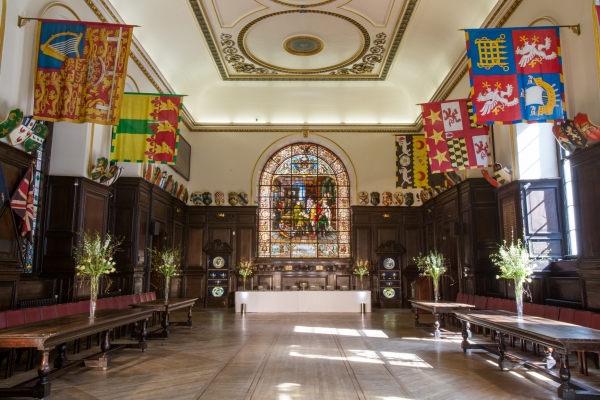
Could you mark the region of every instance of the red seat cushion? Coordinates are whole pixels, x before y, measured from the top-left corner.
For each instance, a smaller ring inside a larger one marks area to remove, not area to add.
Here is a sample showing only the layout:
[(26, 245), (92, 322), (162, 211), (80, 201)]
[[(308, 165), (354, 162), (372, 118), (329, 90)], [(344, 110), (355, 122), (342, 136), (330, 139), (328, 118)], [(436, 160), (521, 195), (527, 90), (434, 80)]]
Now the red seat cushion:
[(89, 313), (90, 311), (90, 300), (85, 300), (87, 301), (81, 301), (77, 303), (78, 305), (78, 313)]
[(108, 298), (106, 302), (107, 302), (107, 307), (105, 308), (112, 309), (118, 309), (119, 307), (118, 297), (113, 297), (112, 298)]
[(67, 303), (65, 304), (60, 304), (56, 305), (56, 312), (58, 317), (65, 317), (71, 314), (69, 308), (69, 304)]
[(133, 304), (138, 304), (142, 302), (141, 297), (141, 295), (140, 294), (137, 294), (133, 295)]
[(591, 318), (591, 328), (600, 330), (600, 314), (594, 313), (593, 314)]
[(585, 327), (591, 327), (591, 320), (593, 313), (589, 311), (576, 310), (575, 312), (574, 319), (574, 324), (579, 325)]
[(150, 298), (149, 302), (150, 301), (156, 300), (156, 292), (153, 291), (153, 292), (148, 293), (150, 294)]
[(117, 299), (118, 307), (119, 309), (123, 309), (127, 308), (129, 304), (131, 304), (132, 303), (128, 302), (129, 296), (120, 296), (115, 299)]
[(532, 315), (534, 316), (543, 318), (545, 315), (545, 310), (546, 306), (544, 305), (538, 304), (534, 304), (533, 307)]
[(40, 308), (37, 307), (33, 308), (24, 309), (23, 312), (25, 320), (26, 323), (30, 323), (40, 321), (42, 317), (41, 316)]
[(546, 306), (545, 315), (544, 317), (548, 319), (557, 320), (558, 320), (560, 311), (560, 309), (559, 307), (551, 306)]
[(4, 312), (0, 312), (0, 328), (4, 328), (7, 327), (7, 322), (6, 313)]
[(463, 293), (458, 292), (460, 293), (457, 294), (456, 301), (458, 303), (462, 303), (463, 301), (463, 297), (464, 297)]
[(482, 309), (482, 310), (486, 309), (488, 298), (483, 296), (475, 296), (475, 304), (474, 304), (478, 309)]
[(151, 298), (149, 294), (150, 293), (141, 293), (141, 300), (142, 302), (146, 302), (151, 300)]
[(511, 311), (511, 300), (507, 299), (501, 299), (500, 304), (500, 310), (509, 311)]
[(495, 310), (496, 304), (496, 298), (488, 298), (488, 300), (486, 306), (486, 310)]
[(474, 302), (475, 296), (471, 294), (470, 294), (466, 296), (467, 298), (465, 299), (468, 305), (469, 304), (473, 304)]
[(41, 316), (43, 321), (44, 320), (53, 319), (58, 317), (57, 313), (56, 306), (52, 305), (53, 306), (48, 306), (40, 307)]
[(559, 321), (569, 323), (573, 323), (574, 321), (575, 314), (575, 310), (566, 308), (560, 308), (559, 319)]
[(533, 305), (532, 303), (524, 302), (523, 305), (523, 314), (526, 315), (533, 315)]
[(25, 320), (23, 310), (8, 310), (10, 311), (6, 311), (7, 328), (8, 327), (24, 324)]

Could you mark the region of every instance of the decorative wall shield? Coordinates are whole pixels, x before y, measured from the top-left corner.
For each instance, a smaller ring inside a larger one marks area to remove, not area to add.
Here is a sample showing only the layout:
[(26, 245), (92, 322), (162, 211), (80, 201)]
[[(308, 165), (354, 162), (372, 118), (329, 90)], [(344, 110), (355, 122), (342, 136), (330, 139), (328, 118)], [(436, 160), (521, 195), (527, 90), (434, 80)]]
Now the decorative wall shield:
[(404, 194), (404, 202), (406, 205), (407, 206), (411, 207), (414, 203), (414, 195), (412, 192), (408, 192)]
[(229, 192), (228, 195), (228, 203), (232, 206), (236, 206), (238, 203), (238, 194), (235, 192)]
[(215, 194), (215, 203), (217, 206), (221, 206), (225, 203), (224, 194), (222, 191), (216, 191)]
[(6, 136), (10, 133), (20, 125), (23, 119), (23, 112), (18, 108), (10, 111), (6, 119), (0, 123), (0, 138), (4, 138)]
[(184, 188), (182, 194), (180, 198), (183, 202), (187, 203), (189, 196), (187, 188)]
[(154, 185), (161, 175), (161, 169), (157, 166), (155, 166), (151, 177), (149, 182)]
[(90, 176), (92, 180), (97, 180), (104, 174), (105, 170), (108, 166), (108, 159), (104, 157), (102, 157), (97, 159), (97, 163), (93, 166), (91, 171)]
[(375, 207), (376, 206), (380, 204), (380, 193), (378, 192), (371, 192), (370, 197), (371, 195), (371, 205), (372, 203)]
[(382, 204), (385, 206), (391, 206), (393, 202), (392, 197), (392, 193), (390, 192), (383, 192), (382, 197)]
[(240, 192), (238, 195), (238, 199), (240, 204), (244, 206), (248, 205), (249, 201), (248, 202), (248, 197), (247, 193), (243, 192)]
[(430, 195), (428, 190), (424, 189), (420, 192), (421, 199), (423, 203), (429, 200), (430, 199)]
[(33, 130), (32, 135), (27, 138), (23, 144), (26, 151), (31, 152), (36, 151), (41, 145), (44, 141), (48, 135), (48, 128), (45, 124), (38, 123)]
[(597, 141), (600, 140), (600, 126), (593, 124), (589, 119), (587, 114), (580, 113), (575, 116), (574, 121), (575, 127), (589, 140)]
[(181, 197), (184, 189), (184, 185), (182, 184), (180, 184), (175, 195), (175, 197), (176, 197), (181, 200), (183, 198)]
[(212, 204), (213, 199), (212, 198), (212, 194), (209, 192), (203, 192), (202, 195), (202, 201), (204, 205), (208, 206), (211, 204)]
[(147, 164), (146, 169), (145, 175), (144, 178), (146, 181), (150, 181), (150, 179), (152, 176), (152, 164)]
[[(203, 205), (202, 192), (198, 191), (194, 191), (196, 192), (192, 192), (191, 196), (191, 200), (193, 204), (198, 205)], [(182, 199), (181, 196), (180, 199)]]
[(179, 184), (176, 180), (173, 185), (173, 187), (170, 193), (174, 196), (176, 196), (177, 191), (178, 193)]
[(393, 196), (393, 204), (394, 206), (398, 206), (402, 205), (404, 201), (402, 192), (395, 192)]
[(362, 191), (358, 193), (359, 199), (359, 205), (368, 205), (369, 203), (369, 196), (368, 192), (364, 191)]
[(22, 143), (26, 140), (32, 135), (33, 135), (33, 131), (35, 127), (38, 122), (30, 116), (22, 118), (21, 126), (18, 126), (17, 130), (12, 130), (9, 136), (10, 141), (12, 145), (16, 145)]
[(170, 193), (173, 189), (174, 180), (172, 175), (169, 175), (164, 185), (164, 190)]

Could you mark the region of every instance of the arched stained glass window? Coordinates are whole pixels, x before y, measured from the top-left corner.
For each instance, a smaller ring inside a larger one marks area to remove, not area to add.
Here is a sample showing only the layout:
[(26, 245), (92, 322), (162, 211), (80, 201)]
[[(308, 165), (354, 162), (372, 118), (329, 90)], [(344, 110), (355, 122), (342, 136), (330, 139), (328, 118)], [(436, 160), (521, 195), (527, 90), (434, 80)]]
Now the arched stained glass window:
[(259, 189), (259, 257), (294, 258), (350, 258), (350, 191), (348, 174), (342, 162), (333, 152), (322, 146), (310, 143), (296, 143), (285, 147), (276, 152), (266, 163), (260, 176)]

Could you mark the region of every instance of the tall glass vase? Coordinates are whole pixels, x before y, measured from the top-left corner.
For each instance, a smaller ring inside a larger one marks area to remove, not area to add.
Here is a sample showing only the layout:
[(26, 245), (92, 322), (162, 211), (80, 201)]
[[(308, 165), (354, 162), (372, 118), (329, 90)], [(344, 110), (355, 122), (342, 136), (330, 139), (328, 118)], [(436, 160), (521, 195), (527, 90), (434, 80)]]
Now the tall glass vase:
[(243, 289), (245, 292), (246, 288), (246, 276), (243, 276)]
[(90, 276), (90, 319), (94, 319), (95, 317), (96, 307), (98, 292), (99, 278)]
[(363, 275), (360, 275), (361, 291), (363, 290)]
[(436, 279), (434, 279), (434, 302), (436, 302), (437, 303), (439, 299), (439, 281)]
[(169, 276), (164, 276), (164, 304), (168, 304), (168, 300), (170, 289), (170, 281), (171, 277)]
[(515, 280), (514, 282), (515, 284), (515, 293), (516, 307), (518, 319), (523, 317), (523, 282)]

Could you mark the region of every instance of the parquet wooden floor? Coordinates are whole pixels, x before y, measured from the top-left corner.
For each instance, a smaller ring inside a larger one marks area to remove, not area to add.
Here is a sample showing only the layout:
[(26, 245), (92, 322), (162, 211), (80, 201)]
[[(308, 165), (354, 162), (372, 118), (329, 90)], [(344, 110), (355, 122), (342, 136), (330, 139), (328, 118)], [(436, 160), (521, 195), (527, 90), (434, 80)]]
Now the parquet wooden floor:
[[(481, 351), (462, 352), (459, 338), (434, 340), (428, 328), (413, 328), (413, 315), (407, 310), (376, 310), (370, 314), (238, 314), (231, 311), (215, 311), (199, 309), (194, 312), (194, 328), (173, 327), (168, 341), (150, 341), (148, 351), (124, 350), (111, 357), (108, 371), (88, 368), (76, 369), (53, 381), (51, 399), (80, 400), (103, 399), (170, 399), (202, 400), (268, 399), (281, 400), (304, 399), (366, 399), (389, 400), (420, 399), (556, 399), (556, 384), (526, 370), (499, 371), (492, 355)], [(0, 382), (0, 386), (7, 387), (37, 374), (33, 371)], [(592, 368), (586, 383), (599, 389), (598, 371)], [(185, 321), (184, 312), (176, 312), (172, 319)], [(574, 368), (571, 373), (576, 380), (581, 378)], [(420, 321), (427, 322), (429, 316), (423, 315)], [(85, 356), (85, 351), (72, 358)]]

